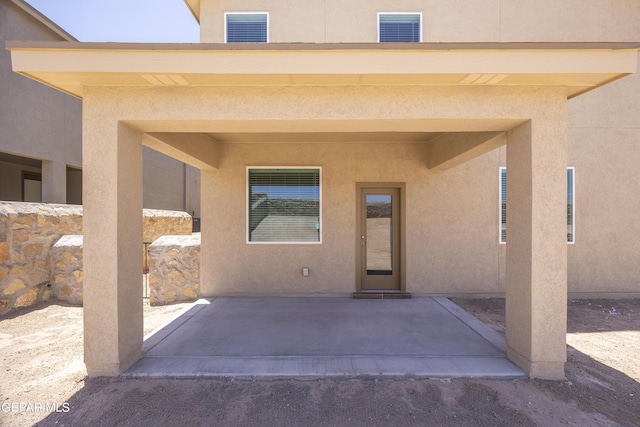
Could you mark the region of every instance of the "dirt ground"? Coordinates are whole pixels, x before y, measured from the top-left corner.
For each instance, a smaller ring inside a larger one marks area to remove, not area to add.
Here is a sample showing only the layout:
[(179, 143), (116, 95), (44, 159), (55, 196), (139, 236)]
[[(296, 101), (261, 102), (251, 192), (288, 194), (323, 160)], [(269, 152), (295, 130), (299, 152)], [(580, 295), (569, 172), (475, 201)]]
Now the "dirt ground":
[[(0, 319), (0, 426), (50, 425), (63, 426), (156, 426), (160, 425), (271, 426), (640, 426), (640, 299), (630, 300), (574, 300), (569, 302), (567, 380), (558, 382), (534, 380), (431, 380), (402, 377), (394, 379), (364, 378), (307, 380), (160, 379), (87, 378), (82, 361), (82, 308), (50, 303)], [(465, 300), (455, 299), (456, 303), (498, 331), (504, 333), (504, 299)], [(161, 307), (145, 307), (145, 334), (167, 321), (189, 306), (180, 304)]]

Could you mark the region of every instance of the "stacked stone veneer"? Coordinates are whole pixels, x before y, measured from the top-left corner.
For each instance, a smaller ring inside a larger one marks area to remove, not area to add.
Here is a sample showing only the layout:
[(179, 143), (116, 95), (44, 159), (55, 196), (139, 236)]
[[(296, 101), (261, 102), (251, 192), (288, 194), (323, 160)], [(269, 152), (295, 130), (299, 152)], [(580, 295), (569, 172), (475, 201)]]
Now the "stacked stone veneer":
[(148, 250), (149, 264), (149, 275), (150, 305), (158, 305), (196, 299), (201, 296), (200, 279), (200, 233), (187, 236), (163, 236), (150, 245)]
[(51, 273), (50, 250), (52, 246), (63, 234), (80, 234), (82, 230), (82, 208), (78, 206), (26, 203), (1, 202), (0, 207), (0, 315), (15, 309), (30, 306), (39, 301), (51, 298), (50, 277)]
[(148, 209), (144, 209), (143, 214), (143, 242), (149, 243), (153, 242), (162, 236), (175, 235), (192, 235), (192, 217), (185, 212), (164, 210)]
[(72, 304), (82, 304), (83, 298), (83, 235), (64, 235), (53, 246), (50, 253), (52, 267), (51, 276), (51, 289), (53, 294), (57, 299), (65, 301)]
[[(82, 303), (83, 272), (82, 267), (82, 206), (10, 202), (0, 202), (0, 315), (53, 298), (76, 304)], [(181, 212), (144, 209), (143, 217), (144, 242), (152, 242), (165, 235), (191, 235), (192, 219), (187, 213)]]

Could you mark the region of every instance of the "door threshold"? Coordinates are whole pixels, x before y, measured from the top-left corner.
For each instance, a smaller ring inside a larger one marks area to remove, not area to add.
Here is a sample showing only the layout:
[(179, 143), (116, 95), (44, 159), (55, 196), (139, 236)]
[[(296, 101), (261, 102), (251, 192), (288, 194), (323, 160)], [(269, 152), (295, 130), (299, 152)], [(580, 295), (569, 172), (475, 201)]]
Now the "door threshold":
[(412, 297), (411, 293), (398, 291), (386, 290), (364, 290), (359, 292), (355, 292), (352, 294), (354, 299), (411, 299)]

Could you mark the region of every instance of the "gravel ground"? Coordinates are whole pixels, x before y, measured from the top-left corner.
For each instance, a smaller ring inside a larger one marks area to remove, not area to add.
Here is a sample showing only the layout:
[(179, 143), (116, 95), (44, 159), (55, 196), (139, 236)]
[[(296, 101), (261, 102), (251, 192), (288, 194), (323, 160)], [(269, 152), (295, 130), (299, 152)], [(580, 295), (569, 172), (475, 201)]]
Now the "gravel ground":
[[(50, 303), (0, 319), (0, 404), (0, 426), (50, 425), (63, 426), (156, 426), (160, 425), (229, 426), (555, 426), (640, 426), (640, 375), (637, 355), (640, 349), (640, 300), (577, 300), (569, 302), (567, 381), (513, 380), (430, 380), (410, 378), (385, 379), (363, 378), (306, 380), (157, 379), (87, 378), (82, 361), (82, 308)], [(504, 299), (465, 300), (455, 299), (456, 303), (498, 331), (504, 333)], [(145, 334), (167, 321), (189, 306), (179, 304), (160, 307), (145, 306)]]

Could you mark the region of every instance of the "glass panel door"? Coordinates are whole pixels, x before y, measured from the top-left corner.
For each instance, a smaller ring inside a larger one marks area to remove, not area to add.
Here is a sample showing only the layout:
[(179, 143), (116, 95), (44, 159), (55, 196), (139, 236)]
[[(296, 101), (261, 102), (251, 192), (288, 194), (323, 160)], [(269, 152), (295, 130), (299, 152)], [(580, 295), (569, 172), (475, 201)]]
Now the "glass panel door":
[(393, 257), (393, 226), (392, 205), (393, 201), (391, 195), (377, 195), (367, 194), (366, 199), (366, 265), (367, 275), (388, 276), (392, 275), (393, 271), (392, 263)]
[(362, 188), (360, 196), (360, 222), (359, 226), (360, 234), (360, 265), (359, 269), (361, 290), (400, 290), (400, 248), (400, 190), (396, 188)]

